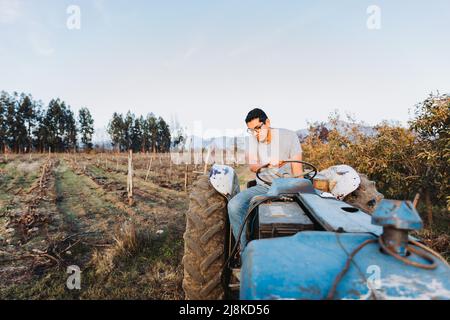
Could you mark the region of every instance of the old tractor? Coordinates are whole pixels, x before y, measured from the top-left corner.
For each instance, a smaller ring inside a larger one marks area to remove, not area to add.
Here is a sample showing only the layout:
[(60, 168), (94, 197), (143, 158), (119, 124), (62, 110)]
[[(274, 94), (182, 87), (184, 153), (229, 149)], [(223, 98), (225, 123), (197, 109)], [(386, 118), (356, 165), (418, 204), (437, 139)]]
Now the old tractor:
[[(309, 168), (301, 178), (281, 176), (271, 183), (266, 195), (253, 198), (241, 228), (246, 228), (249, 242), (245, 248), (240, 249), (232, 234), (227, 213), (227, 202), (240, 191), (237, 176), (232, 167), (221, 165), (214, 165), (209, 175), (200, 176), (190, 195), (190, 206), (187, 215), (187, 228), (184, 236), (185, 244), (183, 288), (187, 299), (199, 300), (218, 299), (266, 300), (275, 299), (443, 299), (450, 299), (450, 268), (446, 260), (412, 236), (411, 232), (421, 229), (423, 225), (418, 213), (410, 201), (368, 199), (368, 205), (373, 208), (371, 215), (363, 207), (354, 205), (320, 186), (317, 171), (313, 165), (301, 162)], [(355, 183), (360, 184), (356, 176)]]

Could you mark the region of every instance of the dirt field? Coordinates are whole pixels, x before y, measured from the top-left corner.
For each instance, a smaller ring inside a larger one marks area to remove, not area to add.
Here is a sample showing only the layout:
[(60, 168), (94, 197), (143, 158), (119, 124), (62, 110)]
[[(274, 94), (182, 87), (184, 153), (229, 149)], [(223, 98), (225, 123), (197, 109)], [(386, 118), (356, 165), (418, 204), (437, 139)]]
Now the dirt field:
[[(65, 154), (61, 155), (10, 155), (0, 162), (0, 299), (183, 299), (181, 284), (183, 271), (181, 264), (185, 223), (184, 215), (188, 205), (187, 193), (192, 182), (200, 174), (193, 172), (202, 168), (171, 165), (167, 157), (140, 155), (134, 155), (134, 191), (133, 204), (129, 205), (127, 193), (127, 155), (74, 155)], [(67, 290), (66, 285), (66, 268), (72, 265), (79, 266), (82, 272), (81, 290)], [(188, 177), (185, 190), (186, 172)]]

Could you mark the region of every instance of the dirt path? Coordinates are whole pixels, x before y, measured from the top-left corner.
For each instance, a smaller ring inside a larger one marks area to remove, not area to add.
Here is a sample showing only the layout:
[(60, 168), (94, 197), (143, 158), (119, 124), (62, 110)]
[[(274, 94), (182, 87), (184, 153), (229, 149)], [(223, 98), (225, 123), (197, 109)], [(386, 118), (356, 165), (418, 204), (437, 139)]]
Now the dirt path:
[(88, 177), (78, 175), (71, 170), (65, 161), (60, 161), (59, 166), (55, 169), (56, 183), (56, 195), (57, 193), (56, 204), (58, 209), (64, 220), (64, 226), (69, 233), (82, 232), (99, 232), (107, 234), (112, 234), (114, 230), (114, 226), (121, 223), (126, 219), (127, 213), (119, 209), (109, 201), (104, 191), (96, 186)]

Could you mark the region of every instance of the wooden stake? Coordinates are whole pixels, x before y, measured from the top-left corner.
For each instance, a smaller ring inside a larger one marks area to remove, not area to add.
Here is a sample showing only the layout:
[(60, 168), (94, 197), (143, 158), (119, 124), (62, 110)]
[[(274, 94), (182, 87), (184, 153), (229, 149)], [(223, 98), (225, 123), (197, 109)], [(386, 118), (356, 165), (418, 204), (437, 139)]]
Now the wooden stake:
[(129, 151), (128, 160), (128, 169), (127, 184), (127, 188), (129, 205), (131, 206), (133, 203), (133, 158), (133, 154), (132, 150)]
[(185, 169), (185, 181), (184, 186), (185, 192), (187, 192), (188, 178), (188, 164), (186, 164)]
[(153, 159), (153, 157), (151, 157), (150, 160), (146, 175), (145, 180), (146, 182), (148, 179), (148, 177), (150, 173), (152, 165)]
[(43, 184), (43, 180), (46, 173), (48, 163), (47, 161), (44, 165), (41, 175), (39, 184), (39, 188), (42, 189)]
[(208, 151), (207, 156), (205, 160), (204, 172), (202, 173), (206, 175), (207, 174), (208, 164), (210, 159), (211, 153), (212, 151), (210, 146), (208, 149)]
[(415, 197), (413, 201), (413, 207), (416, 208), (419, 200), (420, 198), (420, 193), (417, 193), (415, 196)]

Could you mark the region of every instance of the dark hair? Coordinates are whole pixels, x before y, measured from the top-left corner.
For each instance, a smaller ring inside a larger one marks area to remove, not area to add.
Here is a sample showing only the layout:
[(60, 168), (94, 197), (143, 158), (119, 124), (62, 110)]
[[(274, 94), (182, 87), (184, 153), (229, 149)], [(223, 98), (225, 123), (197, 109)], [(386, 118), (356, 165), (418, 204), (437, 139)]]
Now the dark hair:
[(261, 122), (265, 124), (268, 118), (265, 112), (262, 110), (258, 108), (256, 108), (249, 112), (249, 113), (246, 118), (245, 122), (248, 123), (255, 119), (259, 119)]

